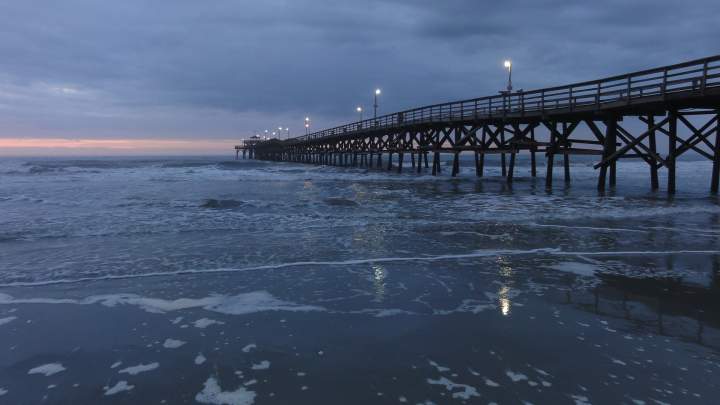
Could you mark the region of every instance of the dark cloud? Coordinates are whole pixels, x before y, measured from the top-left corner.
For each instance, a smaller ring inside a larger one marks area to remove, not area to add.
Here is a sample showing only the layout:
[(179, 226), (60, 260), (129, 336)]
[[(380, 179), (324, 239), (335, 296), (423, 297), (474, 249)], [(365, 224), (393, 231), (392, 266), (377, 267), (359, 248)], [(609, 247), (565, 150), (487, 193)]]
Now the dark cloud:
[(361, 104), (370, 109), (373, 87), (383, 87), (382, 111), (490, 94), (504, 86), (502, 59), (513, 58), (515, 85), (527, 89), (589, 79), (718, 53), (720, 2), (709, 0), (689, 2), (636, 0), (578, 1), (543, 0), (511, 1), (446, 0), (338, 1), (271, 0), (259, 2), (235, 0), (173, 0), (100, 2), (92, 0), (0, 1), (0, 136), (61, 134), (96, 135), (228, 136), (282, 124), (300, 128), (303, 116), (312, 114), (315, 126), (327, 126), (355, 118), (354, 107)]

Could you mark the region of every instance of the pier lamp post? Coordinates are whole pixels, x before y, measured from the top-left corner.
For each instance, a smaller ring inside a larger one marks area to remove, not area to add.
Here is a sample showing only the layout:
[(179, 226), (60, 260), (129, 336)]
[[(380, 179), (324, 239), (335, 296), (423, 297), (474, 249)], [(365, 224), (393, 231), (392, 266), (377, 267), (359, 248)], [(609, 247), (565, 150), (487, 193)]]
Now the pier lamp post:
[(508, 77), (508, 82), (507, 89), (508, 93), (512, 92), (512, 63), (510, 59), (504, 61), (504, 67), (509, 70), (508, 71), (509, 76)]
[(290, 137), (290, 132), (288, 131), (290, 131), (289, 127), (287, 127), (285, 128), (286, 134), (286, 139), (289, 139)]
[(282, 136), (283, 128), (281, 125), (279, 128), (278, 126), (278, 132), (277, 130), (279, 140)]
[(268, 130), (264, 130), (264, 139), (266, 140), (268, 139), (268, 135), (269, 131)]
[(377, 118), (378, 101), (378, 97), (381, 93), (381, 89), (377, 88), (374, 93), (374, 118)]
[(304, 123), (306, 134), (307, 135), (308, 135), (310, 124), (310, 119), (309, 117), (305, 117)]
[(359, 114), (359, 121), (362, 121), (363, 119), (363, 110), (361, 106), (358, 106), (356, 109), (356, 110)]

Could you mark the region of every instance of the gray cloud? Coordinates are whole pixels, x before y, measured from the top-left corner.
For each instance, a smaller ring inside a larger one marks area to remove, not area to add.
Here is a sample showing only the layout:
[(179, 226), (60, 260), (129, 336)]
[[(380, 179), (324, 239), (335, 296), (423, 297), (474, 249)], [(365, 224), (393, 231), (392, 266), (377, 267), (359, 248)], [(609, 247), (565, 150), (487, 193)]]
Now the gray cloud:
[(460, 0), (407, 0), (355, 2), (322, 0), (212, 1), (173, 0), (101, 2), (90, 0), (0, 1), (0, 136), (70, 135), (83, 136), (125, 136), (226, 137), (282, 124), (301, 130), (302, 117), (310, 113), (315, 126), (329, 126), (355, 118), (354, 107), (360, 103), (370, 110), (374, 86), (383, 87), (382, 112), (492, 93), (503, 87), (505, 75), (499, 63), (508, 56), (515, 61), (514, 84), (527, 89), (589, 79), (718, 53), (720, 3), (714, 0), (699, 0), (689, 3), (661, 0), (609, 1), (512, 0), (503, 2)]

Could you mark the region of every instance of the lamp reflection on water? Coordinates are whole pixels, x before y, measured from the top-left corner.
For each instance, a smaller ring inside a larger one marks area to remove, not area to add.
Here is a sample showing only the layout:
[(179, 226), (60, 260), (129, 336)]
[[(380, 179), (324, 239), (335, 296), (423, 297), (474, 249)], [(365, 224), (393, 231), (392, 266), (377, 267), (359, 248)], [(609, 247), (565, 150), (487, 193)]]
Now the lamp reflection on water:
[(510, 287), (506, 286), (502, 286), (499, 291), (498, 294), (499, 307), (503, 316), (509, 316), (511, 308), (510, 291)]
[(498, 256), (497, 261), (499, 268), (499, 275), (504, 279), (504, 283), (498, 292), (498, 305), (503, 316), (508, 316), (511, 311), (512, 302), (511, 301), (511, 287), (514, 283), (513, 282), (514, 271), (510, 264), (508, 259), (502, 256)]
[(384, 298), (385, 292), (385, 280), (387, 276), (387, 272), (382, 266), (375, 264), (372, 265), (373, 275), (373, 281), (375, 292), (375, 302), (382, 302)]

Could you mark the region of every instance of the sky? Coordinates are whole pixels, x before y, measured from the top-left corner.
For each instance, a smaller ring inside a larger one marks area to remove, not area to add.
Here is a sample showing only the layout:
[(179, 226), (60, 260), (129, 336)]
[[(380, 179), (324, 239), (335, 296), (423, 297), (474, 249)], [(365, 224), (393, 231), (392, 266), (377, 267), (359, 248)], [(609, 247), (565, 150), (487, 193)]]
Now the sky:
[(357, 105), (371, 112), (374, 88), (381, 88), (379, 114), (435, 103), (494, 94), (506, 85), (505, 58), (513, 61), (513, 87), (527, 90), (610, 76), (720, 53), (720, 0), (604, 0), (600, 1), (546, 0), (394, 0), (384, 1), (306, 0), (121, 0), (0, 0), (0, 155), (93, 154), (146, 154), (229, 153), (235, 141), (278, 126), (290, 128), (290, 136), (304, 134), (303, 119), (310, 116), (312, 129), (322, 129), (358, 119)]

